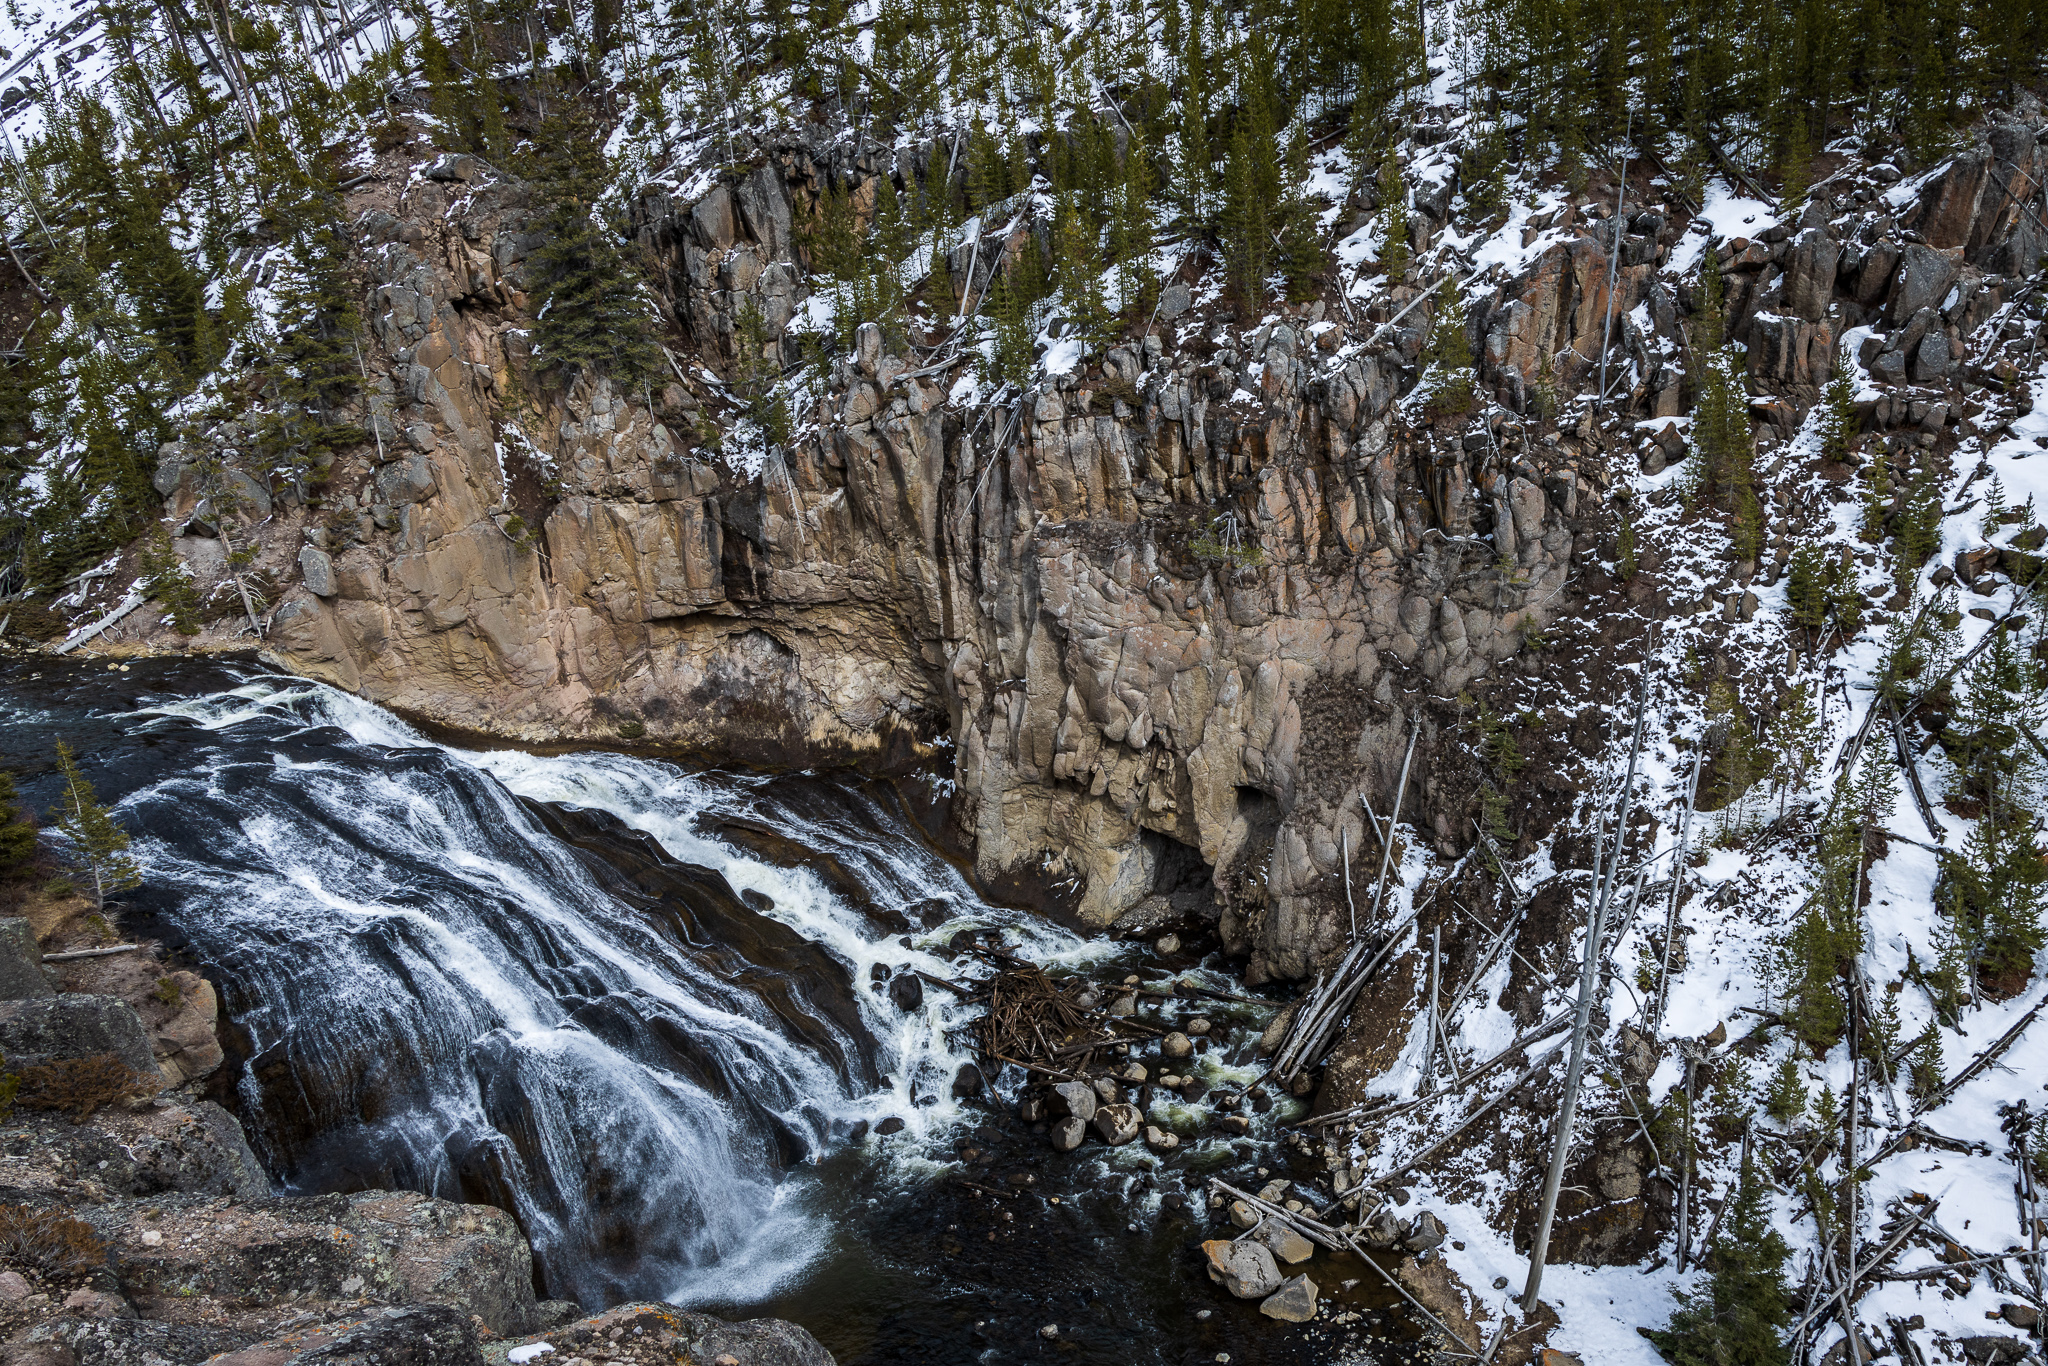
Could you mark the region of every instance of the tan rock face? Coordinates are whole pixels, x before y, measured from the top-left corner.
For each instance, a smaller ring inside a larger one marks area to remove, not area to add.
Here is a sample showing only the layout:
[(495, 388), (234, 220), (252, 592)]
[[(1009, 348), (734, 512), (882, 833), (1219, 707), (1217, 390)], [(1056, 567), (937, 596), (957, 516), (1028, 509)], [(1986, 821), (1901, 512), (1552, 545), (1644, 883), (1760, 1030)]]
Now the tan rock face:
[[(603, 379), (580, 380), (560, 399), (531, 367), (522, 262), (532, 245), (520, 186), (413, 184), (395, 215), (370, 215), (373, 447), (336, 467), (308, 583), (295, 583), (275, 613), (268, 647), (278, 663), (439, 723), (531, 741), (635, 740), (716, 759), (787, 765), (951, 755), (956, 825), (989, 887), (1062, 906), (1096, 926), (1197, 874), (1213, 889), (1223, 937), (1259, 978), (1304, 975), (1345, 940), (1344, 876), (1369, 884), (1378, 854), (1359, 799), (1390, 810), (1410, 711), (1426, 697), (1453, 698), (1571, 605), (1564, 585), (1575, 538), (1594, 528), (1603, 496), (1573, 445), (1527, 431), (1435, 430), (1401, 414), (1403, 345), (1334, 348), (1306, 318), (1290, 316), (1195, 357), (1131, 343), (1010, 403), (964, 407), (867, 333), (837, 362), (807, 431), (786, 453), (709, 449), (721, 402), (687, 362), (682, 382), (622, 395)], [(642, 240), (665, 263), (679, 316), (711, 366), (728, 365), (732, 316), (749, 299), (779, 328), (806, 288), (790, 224), (808, 212), (820, 171), (800, 150), (693, 205), (647, 206)], [(1629, 232), (1611, 302), (1605, 248), (1588, 237), (1552, 251), (1475, 324), (1485, 384), (1516, 393), (1537, 379), (1541, 355), (1578, 345), (1647, 299), (1661, 318), (1654, 240)], [(277, 552), (303, 574), (299, 543)]]

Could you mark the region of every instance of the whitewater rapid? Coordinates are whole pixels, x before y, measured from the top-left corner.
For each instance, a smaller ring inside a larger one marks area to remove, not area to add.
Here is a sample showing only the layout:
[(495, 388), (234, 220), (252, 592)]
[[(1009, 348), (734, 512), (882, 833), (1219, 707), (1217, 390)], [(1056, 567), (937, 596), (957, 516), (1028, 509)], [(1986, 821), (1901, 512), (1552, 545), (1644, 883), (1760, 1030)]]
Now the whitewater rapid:
[[(939, 989), (907, 1013), (870, 985), (875, 965), (959, 976), (948, 942), (962, 929), (995, 929), (1030, 958), (1079, 965), (1105, 952), (1044, 921), (982, 903), (965, 879), (855, 786), (832, 786), (823, 809), (793, 810), (764, 778), (696, 773), (631, 755), (477, 752), (434, 742), (377, 706), (315, 683), (265, 677), (222, 692), (144, 707), (154, 726), (194, 725), (211, 734), (190, 768), (130, 794), (123, 803), (154, 886), (175, 900), (177, 925), (224, 974), (250, 1051), (240, 1098), (257, 1143), (294, 1186), (392, 1185), (505, 1204), (521, 1217), (552, 1293), (594, 1304), (638, 1294), (688, 1303), (757, 1298), (802, 1273), (831, 1240), (806, 1172), (860, 1123), (894, 1116), (928, 1138), (960, 1119), (950, 1084), (963, 1062), (966, 1006)], [(665, 924), (606, 882), (529, 804), (600, 816), (649, 837), (702, 884), (710, 914), (761, 917), (762, 967), (678, 917)], [(705, 831), (730, 818), (770, 827), (838, 863), (877, 907), (925, 904), (925, 926), (898, 935), (806, 867), (782, 867)]]

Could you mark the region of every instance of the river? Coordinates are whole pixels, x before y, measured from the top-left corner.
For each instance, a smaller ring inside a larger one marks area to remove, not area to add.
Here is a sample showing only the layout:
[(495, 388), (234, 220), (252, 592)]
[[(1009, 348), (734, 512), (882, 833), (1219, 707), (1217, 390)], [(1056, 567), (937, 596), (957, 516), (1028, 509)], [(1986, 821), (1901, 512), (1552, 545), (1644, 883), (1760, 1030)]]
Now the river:
[[(1035, 914), (990, 905), (924, 837), (914, 809), (930, 788), (845, 775), (721, 773), (613, 751), (544, 754), (444, 744), (369, 702), (244, 661), (52, 661), (0, 661), (0, 760), (46, 808), (53, 741), (69, 739), (103, 800), (116, 804), (148, 875), (123, 912), (129, 928), (168, 940), (221, 990), (232, 1064), (216, 1082), (282, 1189), (293, 1194), (393, 1186), (513, 1211), (533, 1243), (543, 1292), (594, 1307), (638, 1297), (804, 1323), (848, 1366), (886, 1362), (1268, 1363), (1336, 1360), (1328, 1329), (1283, 1329), (1215, 1293), (1199, 1276), (1197, 1221), (1165, 1198), (1266, 1151), (1289, 1105), (1261, 1117), (1250, 1139), (1207, 1138), (1162, 1162), (1139, 1145), (1056, 1156), (999, 1099), (953, 1096), (972, 1008), (939, 988), (902, 1011), (876, 981), (877, 968), (959, 979), (972, 965), (954, 946), (977, 935), (1060, 972), (1116, 973), (1156, 967), (1149, 949), (1083, 938)], [(1270, 1007), (1230, 1004), (1210, 1012), (1232, 1040), (1199, 1060), (1212, 1083), (1255, 1078), (1249, 1043)], [(1175, 970), (1215, 990), (1241, 992), (1214, 957)], [(1376, 1302), (1361, 1286), (1344, 1297), (1373, 1318)]]

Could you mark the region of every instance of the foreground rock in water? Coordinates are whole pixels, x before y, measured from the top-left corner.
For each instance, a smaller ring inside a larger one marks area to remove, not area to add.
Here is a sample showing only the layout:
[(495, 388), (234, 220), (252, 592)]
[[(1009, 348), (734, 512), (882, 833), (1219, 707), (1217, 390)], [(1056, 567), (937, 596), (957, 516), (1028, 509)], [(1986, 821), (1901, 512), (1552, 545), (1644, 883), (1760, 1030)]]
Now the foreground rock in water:
[(613, 1360), (714, 1362), (728, 1355), (743, 1366), (830, 1366), (831, 1356), (801, 1329), (771, 1320), (738, 1325), (644, 1304), (581, 1320), (575, 1305), (535, 1299), (531, 1250), (511, 1216), (501, 1210), (388, 1190), (306, 1197), (275, 1197), (232, 1116), (211, 1103), (165, 1101), (100, 1110), (88, 1123), (18, 1113), (0, 1125), (0, 1339), (0, 1366), (351, 1366), (484, 1366), (524, 1339), (574, 1318), (548, 1336), (567, 1361), (571, 1346), (604, 1342)]

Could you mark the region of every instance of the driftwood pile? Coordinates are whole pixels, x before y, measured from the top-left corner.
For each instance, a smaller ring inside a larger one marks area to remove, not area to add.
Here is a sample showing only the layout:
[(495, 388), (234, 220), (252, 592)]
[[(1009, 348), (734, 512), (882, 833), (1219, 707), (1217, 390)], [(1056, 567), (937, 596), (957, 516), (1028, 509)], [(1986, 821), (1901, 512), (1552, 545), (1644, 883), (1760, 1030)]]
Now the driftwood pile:
[(1068, 1081), (1089, 1074), (1096, 1053), (1158, 1037), (1162, 1029), (1103, 1008), (1103, 1002), (1140, 994), (1164, 999), (1169, 993), (1126, 985), (1098, 986), (1082, 979), (1055, 980), (1039, 966), (997, 949), (978, 947), (970, 951), (997, 970), (972, 986), (970, 999), (984, 1002), (985, 1012), (972, 1024), (977, 1050), (988, 1062), (1012, 1064), (1040, 1076)]

